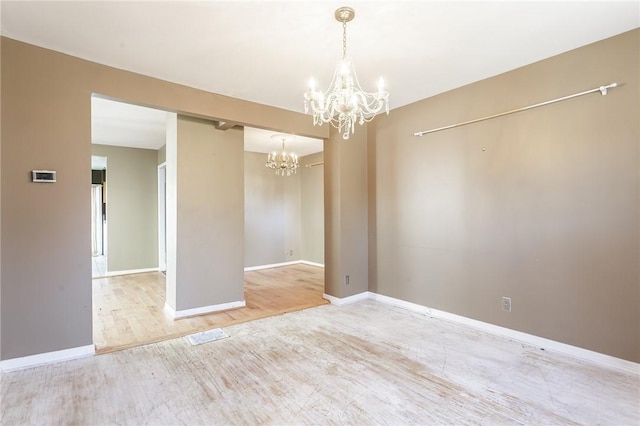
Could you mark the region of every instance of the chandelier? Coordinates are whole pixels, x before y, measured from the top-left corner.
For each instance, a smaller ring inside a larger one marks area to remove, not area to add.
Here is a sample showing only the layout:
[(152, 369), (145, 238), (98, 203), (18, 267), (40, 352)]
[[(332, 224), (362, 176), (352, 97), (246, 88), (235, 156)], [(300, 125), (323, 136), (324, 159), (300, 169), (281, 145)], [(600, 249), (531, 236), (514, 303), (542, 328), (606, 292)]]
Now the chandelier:
[(273, 135), (270, 139), (282, 139), (282, 149), (279, 153), (275, 151), (268, 154), (267, 161), (264, 165), (271, 169), (275, 170), (276, 175), (289, 176), (296, 173), (299, 166), (297, 155), (293, 153), (287, 154), (285, 151), (285, 141), (287, 137), (286, 135)]
[(341, 7), (335, 11), (335, 18), (343, 25), (343, 51), (342, 58), (337, 64), (332, 81), (328, 90), (324, 93), (315, 89), (315, 82), (311, 78), (309, 90), (305, 94), (305, 113), (312, 112), (315, 126), (325, 123), (330, 123), (342, 133), (343, 139), (348, 139), (350, 134), (354, 133), (356, 121), (361, 125), (372, 120), (374, 116), (383, 110), (389, 113), (388, 97), (389, 93), (384, 90), (384, 80), (380, 78), (377, 92), (371, 93), (363, 91), (357, 78), (353, 63), (347, 56), (347, 38), (346, 33), (347, 23), (355, 17), (355, 11), (349, 7)]

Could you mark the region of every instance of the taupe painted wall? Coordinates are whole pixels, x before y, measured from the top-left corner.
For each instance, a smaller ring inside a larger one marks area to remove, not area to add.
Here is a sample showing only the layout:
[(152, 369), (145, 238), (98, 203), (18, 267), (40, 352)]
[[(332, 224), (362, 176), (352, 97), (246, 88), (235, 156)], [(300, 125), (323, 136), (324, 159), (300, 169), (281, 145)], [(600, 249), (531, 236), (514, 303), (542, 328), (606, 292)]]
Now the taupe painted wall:
[[(375, 120), (375, 174), (369, 182), (376, 187), (375, 245), (377, 282), (372, 283), (379, 293), (637, 362), (640, 356), (639, 202), (639, 29), (396, 110)], [(419, 137), (411, 136), (414, 132), (460, 122), (605, 85), (613, 82), (623, 83), (606, 96), (595, 94), (500, 118)], [(501, 311), (501, 296), (512, 297), (511, 313)]]
[[(357, 127), (357, 132), (346, 141), (342, 139), (342, 135), (332, 128), (329, 139), (324, 142), (324, 192), (325, 236), (325, 293), (335, 297), (342, 298), (368, 291), (369, 286), (368, 271), (368, 182), (367, 159), (367, 125)], [(349, 286), (345, 281), (345, 275), (349, 275)]]
[[(2, 37), (1, 41), (2, 79), (1, 107), (2, 113), (1, 206), (2, 235), (1, 248), (2, 293), (1, 300), (1, 360), (92, 344), (91, 307), (90, 220), (90, 161), (91, 120), (90, 101), (92, 93), (135, 104), (291, 133), (320, 138), (328, 136), (328, 127), (314, 127), (309, 116), (210, 93), (97, 64)], [(29, 181), (29, 170), (50, 168), (58, 172), (58, 182), (50, 185), (34, 184)], [(243, 211), (231, 212), (241, 219)], [(242, 242), (242, 229), (236, 237)]]
[[(266, 154), (251, 152), (244, 152), (244, 193), (245, 203), (244, 226), (245, 249), (244, 266), (248, 267), (280, 263), (300, 259), (300, 198), (300, 174), (289, 176), (276, 176), (274, 171), (265, 167)], [(289, 250), (293, 250), (293, 255), (289, 255)]]
[[(56, 66), (45, 57), (57, 55), (31, 49), (3, 38), (2, 43), (2, 167), (2, 281), (2, 359), (83, 346), (91, 343), (90, 175), (90, 142), (91, 138), (90, 91), (77, 91), (78, 76), (66, 66)], [(31, 184), (29, 172), (34, 169), (57, 170), (57, 182), (52, 184)]]
[(106, 196), (107, 206), (107, 272), (154, 268), (158, 268), (158, 253), (157, 196), (158, 192), (157, 165), (158, 151), (154, 150), (91, 144), (91, 154), (107, 157), (107, 192)]
[[(244, 137), (243, 130), (232, 129), (225, 131), (216, 130), (212, 121), (178, 115), (177, 122), (177, 234), (176, 257), (176, 304), (175, 309), (179, 311), (244, 300), (243, 286), (244, 260), (243, 234), (244, 230), (243, 211), (244, 207), (243, 186), (243, 151)], [(168, 150), (168, 167), (174, 163)]]
[[(297, 173), (282, 182), (283, 190), (286, 195), (283, 200), (283, 205), (284, 221), (285, 225), (284, 230), (284, 239), (286, 253), (285, 260), (292, 261), (300, 259), (301, 223), (301, 207), (300, 203), (301, 197), (300, 177)], [(281, 175), (276, 177), (282, 178)]]
[[(300, 258), (304, 260), (324, 265), (324, 169), (322, 165), (307, 168), (301, 165), (299, 172), (300, 178), (301, 236), (300, 249), (301, 253)], [(313, 154), (301, 158), (300, 163), (305, 165), (323, 161), (323, 152)]]
[[(287, 176), (276, 176), (274, 171), (265, 167), (266, 154), (245, 152), (244, 160), (245, 172), (245, 267), (258, 266), (298, 260), (303, 260), (324, 264), (323, 167), (308, 168), (301, 166), (295, 175)], [(324, 154), (319, 153), (299, 158), (301, 165), (322, 160)]]

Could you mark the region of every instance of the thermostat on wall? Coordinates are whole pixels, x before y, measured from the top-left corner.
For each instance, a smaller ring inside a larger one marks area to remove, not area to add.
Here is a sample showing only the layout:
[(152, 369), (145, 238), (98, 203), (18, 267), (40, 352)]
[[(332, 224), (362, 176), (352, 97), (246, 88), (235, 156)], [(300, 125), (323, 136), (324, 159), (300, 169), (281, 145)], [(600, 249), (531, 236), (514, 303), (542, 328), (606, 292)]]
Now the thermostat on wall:
[(33, 170), (32, 173), (32, 182), (56, 182), (56, 171), (40, 170)]

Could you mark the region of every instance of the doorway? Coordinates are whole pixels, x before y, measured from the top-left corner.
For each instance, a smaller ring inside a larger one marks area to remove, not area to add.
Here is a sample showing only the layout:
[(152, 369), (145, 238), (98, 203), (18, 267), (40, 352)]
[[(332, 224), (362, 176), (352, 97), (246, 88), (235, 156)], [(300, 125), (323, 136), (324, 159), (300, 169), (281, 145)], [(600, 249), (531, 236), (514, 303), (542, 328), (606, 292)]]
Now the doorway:
[(92, 156), (91, 160), (92, 174), (91, 178), (92, 182), (91, 191), (91, 238), (92, 244), (91, 248), (92, 262), (92, 278), (104, 277), (106, 274), (107, 257), (106, 248), (106, 182), (106, 157), (98, 156)]
[[(139, 331), (126, 326), (136, 313), (129, 313), (130, 318), (122, 316), (132, 306), (139, 306), (141, 311), (145, 309), (147, 301), (137, 297), (155, 289), (154, 274), (161, 285), (159, 295), (164, 298), (164, 276), (159, 273), (159, 254), (166, 247), (164, 239), (159, 246), (159, 229), (164, 230), (164, 214), (159, 214), (157, 202), (160, 188), (158, 182), (159, 164), (164, 163), (163, 148), (166, 142), (167, 112), (107, 99), (94, 95), (91, 99), (91, 151), (92, 155), (91, 224), (92, 234), (91, 245), (93, 268), (92, 292), (93, 342), (98, 347), (111, 347), (116, 342), (129, 337), (130, 333)], [(164, 213), (164, 189), (160, 206)], [(164, 261), (161, 269), (167, 269)], [(159, 226), (157, 219), (163, 220)]]
[[(109, 256), (107, 276), (93, 281), (93, 340), (99, 352), (148, 343), (173, 337), (195, 330), (186, 326), (194, 322), (198, 323), (197, 329), (212, 327), (221, 316), (244, 318), (250, 313), (255, 317), (275, 314), (272, 308), (275, 303), (282, 312), (327, 303), (322, 297), (324, 285), (323, 259), (310, 259), (302, 254), (303, 244), (299, 235), (284, 238), (290, 245), (273, 251), (288, 260), (312, 260), (319, 265), (289, 265), (290, 269), (263, 271), (245, 274), (245, 287), (246, 309), (206, 315), (172, 321), (166, 316), (166, 276), (160, 272), (167, 269), (167, 249), (173, 254), (167, 242), (166, 210), (167, 204), (166, 193), (167, 167), (169, 171), (169, 188), (174, 166), (166, 163), (167, 118), (171, 113), (162, 112), (163, 116), (156, 120), (148, 108), (135, 112), (138, 107), (98, 98), (92, 99), (92, 153), (107, 156), (109, 163), (109, 208), (108, 212), (109, 230), (108, 245), (105, 249)], [(283, 232), (304, 227), (298, 207), (301, 197), (296, 195), (284, 205), (292, 214), (294, 227), (283, 227)], [(113, 138), (118, 135), (127, 141), (158, 141), (159, 145), (135, 146), (119, 144)], [(157, 246), (141, 245), (143, 231), (149, 231), (153, 226)], [(300, 182), (292, 187), (282, 188), (283, 194), (300, 192), (303, 170), (299, 170)], [(158, 122), (156, 137), (147, 134), (150, 125)], [(154, 264), (131, 261), (143, 258), (141, 252), (147, 259), (152, 255)], [(124, 227), (138, 217), (145, 219), (123, 231)], [(136, 247), (137, 253), (123, 256), (122, 251)], [(292, 185), (293, 181), (279, 179), (277, 185)], [(324, 193), (320, 187), (308, 192), (315, 195)], [(256, 290), (262, 291), (271, 286), (268, 297)], [(308, 172), (322, 170), (316, 167), (303, 169)], [(125, 138), (121, 136), (136, 131), (135, 135)], [(280, 285), (286, 279), (292, 287)], [(318, 253), (323, 254), (320, 238)], [(323, 211), (322, 204), (313, 210)], [(321, 225), (316, 231), (323, 236)], [(265, 169), (263, 160), (258, 170)], [(144, 181), (144, 189), (140, 189), (140, 181)], [(144, 112), (144, 117), (135, 115)]]
[[(320, 266), (324, 266), (324, 201), (323, 140), (286, 134), (244, 126), (244, 152), (245, 250), (245, 271), (263, 269), (297, 263), (305, 263)], [(280, 175), (264, 165), (267, 158), (272, 158), (286, 149), (287, 153), (297, 155), (297, 166), (291, 174)]]

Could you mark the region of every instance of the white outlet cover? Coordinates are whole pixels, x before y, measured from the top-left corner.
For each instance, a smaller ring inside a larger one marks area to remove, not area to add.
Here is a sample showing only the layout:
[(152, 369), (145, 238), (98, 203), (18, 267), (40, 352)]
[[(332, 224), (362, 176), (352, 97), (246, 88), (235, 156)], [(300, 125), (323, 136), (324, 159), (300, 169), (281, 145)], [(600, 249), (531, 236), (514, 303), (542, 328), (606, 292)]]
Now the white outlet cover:
[(502, 300), (502, 308), (504, 311), (511, 312), (511, 298), (505, 297), (503, 297)]

